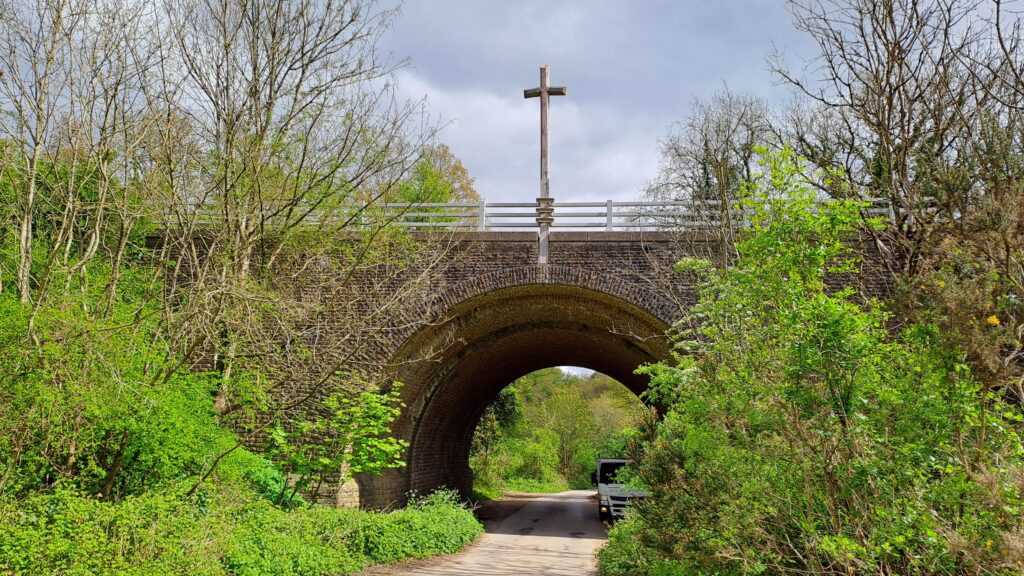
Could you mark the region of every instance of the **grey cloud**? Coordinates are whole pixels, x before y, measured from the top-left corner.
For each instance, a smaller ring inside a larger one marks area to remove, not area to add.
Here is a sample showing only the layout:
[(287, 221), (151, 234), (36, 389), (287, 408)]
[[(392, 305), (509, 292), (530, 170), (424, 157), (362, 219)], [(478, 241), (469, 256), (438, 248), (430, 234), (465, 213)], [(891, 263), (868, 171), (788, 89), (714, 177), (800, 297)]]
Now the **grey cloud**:
[(671, 123), (684, 117), (694, 97), (707, 97), (727, 83), (732, 90), (750, 92), (777, 101), (786, 95), (766, 69), (765, 58), (773, 42), (790, 52), (811, 53), (806, 40), (794, 32), (783, 2), (777, 0), (601, 1), (486, 0), (447, 0), (443, 2), (408, 1), (381, 47), (398, 58), (410, 57), (413, 66), (398, 76), (403, 93), (411, 98), (428, 97), (432, 113), (456, 121), (441, 134), (477, 179), (478, 190), (491, 201), (529, 200), (537, 195), (538, 117), (536, 100), (523, 101), (522, 90), (537, 85), (539, 65), (551, 64), (553, 84), (569, 86), (568, 97), (552, 99), (552, 194), (557, 198), (577, 200), (632, 199), (657, 168), (657, 142)]

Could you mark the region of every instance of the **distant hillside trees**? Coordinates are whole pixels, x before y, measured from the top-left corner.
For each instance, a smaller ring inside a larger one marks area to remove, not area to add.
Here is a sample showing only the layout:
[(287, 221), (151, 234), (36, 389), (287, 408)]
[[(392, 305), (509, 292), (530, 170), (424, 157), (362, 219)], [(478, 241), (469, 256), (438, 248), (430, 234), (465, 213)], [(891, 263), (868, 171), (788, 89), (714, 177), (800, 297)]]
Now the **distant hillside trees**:
[(600, 373), (584, 377), (565, 374), (560, 369), (550, 368), (524, 376), (505, 389), (485, 412), (476, 430), (471, 457), (475, 478), (475, 490), (482, 495), (497, 497), (505, 490), (550, 492), (591, 486), (589, 477), (598, 456), (615, 457), (625, 454), (626, 441), (634, 427), (650, 413), (638, 398), (617, 382)]

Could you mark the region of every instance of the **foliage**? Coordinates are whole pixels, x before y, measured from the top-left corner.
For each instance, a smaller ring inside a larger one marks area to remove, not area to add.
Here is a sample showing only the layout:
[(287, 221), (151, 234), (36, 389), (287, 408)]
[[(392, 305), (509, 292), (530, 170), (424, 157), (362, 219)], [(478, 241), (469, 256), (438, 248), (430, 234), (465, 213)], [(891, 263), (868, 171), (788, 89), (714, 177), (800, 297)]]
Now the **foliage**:
[(385, 469), (405, 466), (401, 458), (408, 442), (389, 436), (391, 422), (399, 415), (402, 405), (398, 397), (402, 386), (396, 382), (387, 392), (375, 392), (364, 389), (355, 391), (337, 390), (329, 395), (321, 404), (328, 411), (327, 415), (314, 414), (290, 419), (288, 429), (279, 420), (270, 433), (270, 456), (280, 463), (286, 476), (295, 478), (290, 487), (283, 486), (276, 499), (279, 504), (286, 505), (311, 488), (314, 500), (329, 476), (334, 483), (343, 483), (356, 473), (378, 473)]
[(488, 406), (480, 420), (474, 433), (471, 451), (474, 455), (485, 458), (499, 443), (506, 431), (512, 431), (517, 428), (523, 417), (523, 410), (517, 390), (513, 385), (501, 390), (497, 398)]
[(674, 362), (651, 365), (642, 370), (652, 377), (651, 397), (670, 407), (662, 423), (642, 429), (645, 439), (632, 457), (638, 464), (634, 480), (651, 491), (632, 520), (615, 533), (601, 557), (606, 573), (799, 574), (867, 574), (1010, 573), (1023, 562), (1024, 456), (1018, 434), (1022, 412), (998, 390), (984, 387), (958, 352), (945, 345), (934, 322), (905, 326), (895, 338), (886, 329), (894, 319), (841, 283), (845, 274), (856, 269), (854, 252), (860, 205), (846, 201), (821, 202), (805, 183), (822, 175), (807, 174), (789, 151), (766, 156), (763, 176), (748, 187), (745, 202), (753, 212), (751, 229), (740, 236), (736, 267), (722, 270), (697, 261), (682, 262), (681, 269), (700, 275), (700, 300), (680, 329)]
[(479, 197), (474, 186), (474, 181), (461, 161), (446, 144), (435, 144), (425, 148), (421, 158), (413, 167), (409, 178), (399, 184), (398, 201), (410, 203), (438, 203), (457, 202), (462, 203), (479, 201)]
[(608, 544), (599, 550), (597, 555), (601, 575), (606, 576), (635, 576), (643, 574), (649, 576), (687, 576), (690, 572), (685, 572), (676, 560), (659, 555), (654, 549), (644, 545), (641, 539), (645, 528), (642, 520), (632, 516), (614, 523), (608, 534)]
[(612, 457), (623, 456), (629, 429), (646, 410), (635, 396), (619, 383), (599, 373), (583, 378), (553, 368), (539, 371), (523, 377), (503, 390), (485, 412), (477, 426), (471, 457), (476, 491), (494, 498), (506, 490), (522, 492), (554, 492), (590, 486), (590, 473), (594, 468), (598, 455)]
[[(445, 143), (425, 146), (419, 159), (412, 167), (407, 178), (398, 183), (396, 193), (393, 202), (412, 205), (407, 209), (411, 214), (403, 215), (403, 220), (410, 222), (456, 222), (460, 218), (455, 216), (440, 216), (449, 209), (430, 205), (451, 203), (466, 204), (477, 204), (480, 198), (474, 187), (474, 181), (461, 161)], [(467, 213), (476, 209), (464, 207), (457, 212)], [(470, 224), (476, 219), (470, 218), (464, 222)], [(434, 212), (439, 216), (430, 216)]]
[(456, 552), (475, 539), (482, 531), (482, 527), (472, 514), (463, 506), (455, 492), (448, 490), (441, 490), (423, 497), (411, 496), (408, 506), (404, 509), (371, 517), (372, 521), (361, 526), (358, 534), (353, 539), (356, 548), (375, 563), (390, 563), (406, 558), (419, 558)]
[[(216, 450), (232, 445), (233, 435), (216, 425), (210, 399), (214, 385), (207, 374), (179, 372), (164, 375), (154, 369), (165, 361), (167, 351), (154, 318), (154, 308), (144, 299), (126, 297), (146, 293), (145, 270), (135, 270), (121, 279), (125, 299), (117, 303), (106, 317), (95, 318), (91, 311), (100, 296), (88, 293), (35, 307), (19, 302), (12, 292), (0, 293), (0, 389), (0, 459), (7, 467), (0, 479), (0, 496), (23, 496), (32, 491), (51, 489), (57, 482), (70, 483), (85, 492), (105, 498), (135, 494), (197, 473)], [(27, 335), (28, 317), (34, 314), (34, 340)], [(120, 329), (124, 326), (135, 326), (131, 332)]]
[(14, 505), (13, 501), (3, 501), (0, 524), (4, 535), (0, 542), (0, 570), (19, 575), (68, 574), (78, 575), (111, 574), (185, 573), (194, 570), (196, 574), (213, 575), (225, 574), (206, 555), (202, 547), (205, 536), (192, 507), (165, 493), (151, 493), (143, 497), (126, 499), (116, 504), (105, 503), (64, 489), (51, 494), (34, 496)]
[(196, 574), (204, 576), (297, 576), (353, 574), (369, 564), (457, 551), (481, 532), (481, 526), (451, 493), (433, 493), (410, 507), (387, 514), (316, 506), (286, 511), (231, 484), (223, 484), (214, 491), (205, 491), (199, 499), (190, 499), (177, 492), (152, 492), (111, 504), (63, 490), (18, 502), (0, 501), (0, 572), (23, 576), (59, 574), (90, 576), (146, 576), (154, 574)]

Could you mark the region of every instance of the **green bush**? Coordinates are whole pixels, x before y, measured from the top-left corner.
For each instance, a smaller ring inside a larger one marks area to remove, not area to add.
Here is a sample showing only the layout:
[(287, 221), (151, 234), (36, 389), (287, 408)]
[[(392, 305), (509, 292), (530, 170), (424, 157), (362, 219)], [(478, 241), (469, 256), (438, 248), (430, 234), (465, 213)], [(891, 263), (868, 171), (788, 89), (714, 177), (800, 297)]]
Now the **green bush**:
[[(245, 485), (257, 494), (278, 504), (281, 493), (285, 492), (286, 482), (285, 475), (277, 465), (262, 455), (240, 449), (232, 452), (224, 458), (216, 470), (217, 478), (236, 485)], [(304, 507), (307, 503), (300, 493), (279, 506), (290, 508)]]
[(27, 576), (57, 574), (89, 576), (103, 575), (118, 576), (161, 574), (191, 574), (214, 576), (224, 574), (208, 548), (204, 527), (194, 508), (178, 499), (157, 493), (128, 498), (117, 504), (109, 504), (62, 490), (50, 495), (33, 497), (14, 505), (9, 501), (0, 508), (0, 572)]
[(293, 576), (347, 574), (357, 571), (365, 565), (365, 559), (349, 543), (348, 539), (362, 524), (367, 513), (356, 510), (339, 510), (317, 507), (288, 511), (275, 507), (267, 500), (260, 500), (236, 512), (231, 520), (234, 525), (225, 548), (222, 564), (226, 572), (234, 576)]
[(406, 558), (417, 558), (457, 552), (474, 539), (482, 532), (482, 527), (469, 510), (462, 506), (454, 492), (448, 491), (438, 491), (422, 499), (413, 499), (405, 509), (367, 517), (366, 522), (353, 537), (355, 547), (374, 563), (390, 563)]
[[(0, 497), (19, 498), (50, 490), (58, 479), (85, 493), (122, 498), (175, 483), (198, 474), (215, 455), (235, 443), (235, 434), (217, 423), (210, 397), (217, 384), (210, 374), (178, 371), (156, 378), (153, 368), (166, 360), (167, 349), (152, 303), (116, 302), (108, 316), (98, 319), (84, 311), (96, 306), (96, 295), (74, 295), (39, 306), (35, 313), (33, 338), (28, 337), (28, 319), (33, 307), (18, 301), (14, 293), (4, 292), (0, 294), (0, 406), (0, 462), (17, 464), (0, 475)], [(122, 287), (129, 288), (131, 274), (126, 272)], [(121, 326), (135, 326), (131, 331), (119, 330)], [(135, 322), (136, 314), (147, 319)], [(38, 348), (32, 338), (43, 342)]]
[(718, 270), (705, 261), (684, 261), (679, 268), (701, 276), (700, 299), (676, 342), (676, 362), (647, 366), (652, 398), (670, 408), (661, 424), (649, 426), (635, 456), (636, 482), (651, 491), (631, 521), (618, 527), (600, 558), (606, 574), (657, 574), (677, 565), (684, 573), (734, 575), (775, 574), (1017, 574), (1024, 559), (1024, 457), (1020, 438), (1021, 410), (997, 389), (987, 389), (964, 362), (964, 354), (946, 347), (933, 324), (909, 325), (895, 335), (886, 329), (895, 323), (878, 304), (863, 301), (852, 289), (827, 284), (856, 269), (849, 246), (860, 218), (855, 202), (819, 202), (790, 154), (768, 156), (765, 177), (750, 193), (752, 229), (742, 234), (735, 267)]
[(602, 576), (685, 576), (691, 573), (684, 570), (682, 566), (674, 559), (662, 557), (654, 550), (646, 546), (638, 539), (643, 531), (643, 522), (631, 517), (616, 523), (609, 533), (608, 544), (598, 551), (597, 556)]
[(0, 504), (0, 573), (21, 576), (67, 575), (74, 576), (127, 576), (174, 575), (225, 576), (333, 576), (355, 573), (370, 564), (456, 552), (481, 534), (482, 526), (451, 492), (436, 493), (389, 514), (309, 505), (295, 510), (283, 510), (241, 488), (222, 481), (216, 491), (209, 489), (192, 499), (180, 494), (151, 493), (114, 502), (103, 502), (68, 491)]

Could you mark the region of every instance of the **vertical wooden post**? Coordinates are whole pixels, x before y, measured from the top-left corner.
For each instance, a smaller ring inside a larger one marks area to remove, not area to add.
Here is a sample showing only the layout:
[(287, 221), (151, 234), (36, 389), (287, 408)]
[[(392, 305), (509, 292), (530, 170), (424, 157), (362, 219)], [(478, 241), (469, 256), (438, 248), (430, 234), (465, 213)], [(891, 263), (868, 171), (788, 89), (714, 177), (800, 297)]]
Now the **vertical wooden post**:
[(549, 259), (549, 237), (550, 227), (553, 222), (553, 208), (549, 190), (548, 119), (549, 95), (566, 95), (566, 87), (549, 87), (550, 74), (548, 65), (543, 65), (540, 69), (540, 88), (524, 90), (524, 98), (540, 97), (541, 131), (540, 194), (537, 200), (537, 221), (539, 228), (539, 241), (538, 264), (547, 264)]
[(548, 86), (550, 77), (548, 65), (543, 65), (540, 69), (540, 113), (541, 119), (540, 166), (540, 195), (538, 199), (537, 218), (539, 229), (539, 241), (538, 264), (547, 264), (549, 259), (549, 240), (550, 226), (553, 221), (553, 211), (550, 200), (548, 160), (548, 109), (549, 103)]

